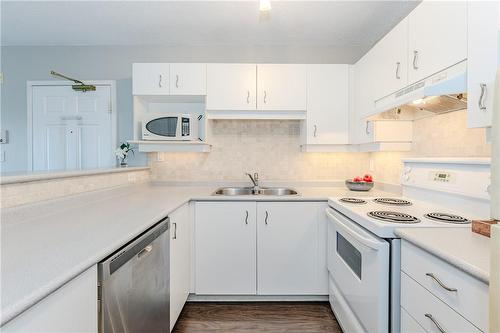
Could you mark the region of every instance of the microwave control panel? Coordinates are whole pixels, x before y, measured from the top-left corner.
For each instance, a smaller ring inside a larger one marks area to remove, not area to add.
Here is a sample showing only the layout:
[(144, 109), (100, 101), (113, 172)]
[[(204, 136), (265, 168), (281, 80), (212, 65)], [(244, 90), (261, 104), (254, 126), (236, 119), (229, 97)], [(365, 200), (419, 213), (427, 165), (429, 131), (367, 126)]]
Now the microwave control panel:
[(184, 118), (183, 116), (181, 124), (181, 134), (184, 138), (184, 136), (189, 136), (190, 134), (190, 119), (188, 118)]

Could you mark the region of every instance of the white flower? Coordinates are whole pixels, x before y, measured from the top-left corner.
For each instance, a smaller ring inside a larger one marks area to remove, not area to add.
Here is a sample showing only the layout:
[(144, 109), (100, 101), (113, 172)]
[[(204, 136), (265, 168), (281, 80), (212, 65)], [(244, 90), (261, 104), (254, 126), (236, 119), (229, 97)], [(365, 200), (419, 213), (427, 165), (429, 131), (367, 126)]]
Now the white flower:
[(127, 152), (126, 151), (121, 149), (122, 148), (118, 148), (115, 150), (115, 154), (118, 158), (122, 159), (126, 157), (127, 156)]

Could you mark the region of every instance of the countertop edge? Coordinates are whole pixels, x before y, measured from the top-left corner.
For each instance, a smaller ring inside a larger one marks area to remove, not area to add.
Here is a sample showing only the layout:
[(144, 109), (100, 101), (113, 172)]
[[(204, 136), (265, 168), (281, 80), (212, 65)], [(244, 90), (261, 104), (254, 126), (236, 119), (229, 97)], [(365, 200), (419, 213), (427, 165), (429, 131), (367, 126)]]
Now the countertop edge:
[(485, 284), (489, 285), (489, 275), (483, 271), (478, 269), (473, 265), (469, 264), (468, 262), (464, 261), (452, 256), (445, 252), (427, 245), (423, 242), (421, 242), (418, 238), (408, 234), (405, 229), (396, 229), (394, 232), (396, 236), (398, 236), (402, 239), (409, 242), (427, 252), (445, 261), (455, 267), (479, 280)]

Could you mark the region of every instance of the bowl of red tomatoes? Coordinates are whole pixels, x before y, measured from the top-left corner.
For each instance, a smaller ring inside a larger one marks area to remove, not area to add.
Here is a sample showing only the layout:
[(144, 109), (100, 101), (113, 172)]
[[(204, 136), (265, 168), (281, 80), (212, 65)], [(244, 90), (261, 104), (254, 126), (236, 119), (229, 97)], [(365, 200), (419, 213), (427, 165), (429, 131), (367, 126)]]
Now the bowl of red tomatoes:
[(372, 189), (374, 185), (373, 179), (371, 175), (367, 174), (362, 177), (354, 177), (356, 178), (346, 180), (345, 183), (348, 189), (354, 191), (368, 191)]

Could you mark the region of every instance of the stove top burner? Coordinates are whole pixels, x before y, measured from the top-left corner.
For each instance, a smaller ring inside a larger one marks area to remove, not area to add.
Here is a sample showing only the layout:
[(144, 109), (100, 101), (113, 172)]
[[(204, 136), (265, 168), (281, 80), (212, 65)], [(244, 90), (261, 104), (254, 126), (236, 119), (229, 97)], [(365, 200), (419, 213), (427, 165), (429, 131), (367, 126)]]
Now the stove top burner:
[(413, 204), (409, 201), (401, 199), (393, 198), (377, 198), (372, 200), (375, 202), (381, 204), (391, 205), (402, 206), (409, 206)]
[(435, 221), (454, 224), (469, 224), (472, 222), (471, 221), (461, 216), (451, 214), (435, 212), (433, 213), (429, 213), (424, 215), (425, 217)]
[(366, 214), (368, 215), (368, 216), (385, 222), (396, 223), (410, 224), (419, 223), (420, 221), (421, 220), (415, 217), (404, 213), (387, 211), (372, 211)]
[(347, 198), (343, 198), (339, 199), (339, 201), (347, 203), (358, 204), (366, 204), (366, 201), (362, 199), (355, 198), (349, 197), (345, 197)]

